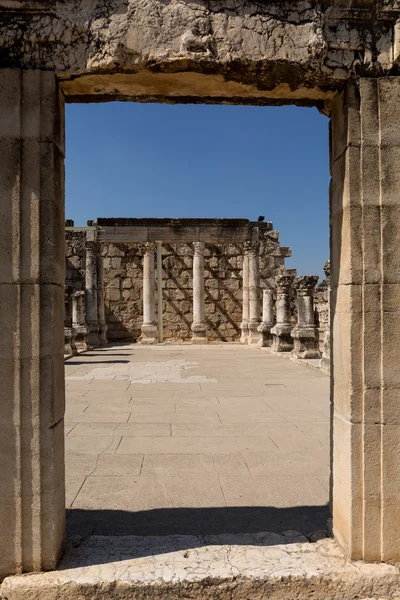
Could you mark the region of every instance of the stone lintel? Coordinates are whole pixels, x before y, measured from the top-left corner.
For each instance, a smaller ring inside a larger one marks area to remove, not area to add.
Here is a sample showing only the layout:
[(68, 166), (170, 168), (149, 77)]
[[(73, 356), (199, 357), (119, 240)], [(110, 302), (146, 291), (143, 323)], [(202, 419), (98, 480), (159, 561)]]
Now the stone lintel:
[(214, 244), (221, 243), (237, 243), (247, 241), (252, 235), (252, 230), (259, 229), (266, 231), (272, 230), (272, 222), (252, 222), (246, 219), (140, 219), (98, 218), (98, 239), (103, 242), (121, 243), (150, 242), (162, 241), (168, 243), (181, 243), (202, 242)]

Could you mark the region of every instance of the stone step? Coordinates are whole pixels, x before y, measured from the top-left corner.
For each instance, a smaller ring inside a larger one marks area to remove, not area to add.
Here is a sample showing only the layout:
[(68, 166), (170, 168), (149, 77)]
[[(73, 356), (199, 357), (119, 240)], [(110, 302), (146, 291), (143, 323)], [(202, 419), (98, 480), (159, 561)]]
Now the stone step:
[(10, 576), (4, 580), (0, 592), (2, 600), (166, 600), (185, 599), (196, 600), (322, 600), (391, 599), (400, 598), (400, 573), (397, 566), (386, 564), (349, 563), (333, 539), (324, 537), (322, 532), (314, 536), (315, 542), (311, 542), (297, 532), (288, 531), (281, 535), (266, 532), (254, 534), (232, 534), (201, 536), (174, 536), (152, 537), (127, 536), (119, 537), (93, 536), (85, 540), (78, 537), (70, 538), (59, 569), (52, 572)]

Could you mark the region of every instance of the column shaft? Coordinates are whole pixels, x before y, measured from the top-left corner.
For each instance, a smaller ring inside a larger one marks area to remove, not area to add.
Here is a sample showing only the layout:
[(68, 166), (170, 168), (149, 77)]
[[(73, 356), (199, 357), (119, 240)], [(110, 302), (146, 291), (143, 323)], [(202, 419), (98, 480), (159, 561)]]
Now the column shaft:
[(276, 278), (276, 325), (271, 329), (271, 333), (273, 336), (272, 349), (276, 352), (285, 352), (293, 350), (293, 341), (291, 337), (291, 332), (293, 328), (290, 322), (290, 303), (291, 289), (294, 277), (291, 275), (281, 275)]
[(153, 344), (157, 343), (157, 328), (155, 320), (155, 264), (154, 259), (155, 245), (152, 243), (145, 243), (145, 252), (143, 260), (143, 320), (141, 341), (145, 344)]
[(271, 330), (273, 326), (274, 322), (273, 306), (273, 302), (274, 293), (272, 289), (263, 289), (263, 302), (262, 321), (257, 330), (260, 332), (260, 339), (258, 345), (262, 347), (270, 347), (272, 344), (272, 339)]
[(261, 321), (260, 287), (259, 255), (259, 243), (253, 243), (249, 253), (249, 331), (248, 344), (258, 344), (260, 340), (260, 332), (258, 331)]
[(2, 69), (0, 73), (0, 142), (1, 151), (0, 174), (0, 345), (0, 452), (1, 460), (0, 495), (0, 576), (11, 573), (55, 568), (63, 548), (65, 532), (64, 433), (64, 332), (63, 315), (65, 271), (64, 236), (64, 149), (63, 100), (59, 93), (55, 76), (51, 72)]
[(99, 332), (98, 313), (97, 286), (97, 269), (98, 247), (97, 242), (94, 241), (95, 234), (92, 230), (87, 232), (86, 251), (86, 270), (85, 274), (86, 300), (86, 319), (89, 330), (88, 339), (88, 343), (91, 348), (96, 348), (99, 344), (98, 330)]
[(107, 344), (107, 328), (105, 316), (104, 291), (104, 281), (103, 262), (103, 258), (99, 254), (97, 264), (97, 305), (98, 313), (99, 335), (99, 343), (102, 347)]
[(250, 247), (249, 242), (245, 242), (244, 245), (243, 263), (242, 272), (242, 279), (243, 283), (242, 288), (243, 292), (242, 301), (242, 312), (241, 335), (240, 343), (247, 343), (248, 339), (249, 315), (249, 253)]
[(325, 277), (326, 275), (327, 288), (326, 292), (327, 296), (328, 316), (327, 321), (327, 329), (324, 335), (324, 342), (322, 356), (320, 363), (320, 369), (326, 373), (330, 374), (331, 356), (331, 337), (330, 332), (331, 328), (330, 307), (331, 302), (330, 298), (331, 294), (330, 277), (330, 259), (325, 263), (324, 267)]
[(207, 341), (206, 334), (205, 311), (205, 298), (204, 275), (204, 242), (194, 242), (193, 269), (193, 306), (192, 343), (204, 343)]
[(319, 359), (321, 355), (319, 348), (319, 342), (318, 329), (315, 324), (314, 309), (314, 301), (313, 296), (315, 288), (319, 278), (314, 274), (309, 276), (300, 276), (295, 278), (294, 283), (294, 287), (296, 291), (296, 297), (298, 317), (298, 321), (291, 333), (294, 343), (294, 348), (292, 352), (293, 357), (299, 359)]
[(72, 296), (72, 324), (77, 333), (76, 338), (76, 344), (78, 349), (85, 350), (89, 349), (87, 338), (89, 331), (86, 322), (85, 299), (85, 292), (83, 290), (75, 292)]
[(362, 78), (356, 82), (348, 82), (342, 93), (336, 96), (332, 105), (331, 138), (331, 272), (332, 300), (331, 311), (333, 351), (333, 483), (332, 494), (334, 535), (352, 558), (373, 561), (400, 560), (400, 463), (399, 458), (400, 436), (400, 405), (399, 400), (400, 378), (399, 358), (400, 336), (400, 244), (400, 77)]

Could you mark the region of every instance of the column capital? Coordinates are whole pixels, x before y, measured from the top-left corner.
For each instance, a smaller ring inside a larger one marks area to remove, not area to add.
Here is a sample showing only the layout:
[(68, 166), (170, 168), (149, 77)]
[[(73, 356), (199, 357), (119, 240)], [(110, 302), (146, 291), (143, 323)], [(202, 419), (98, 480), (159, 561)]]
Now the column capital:
[(279, 275), (275, 280), (277, 293), (282, 294), (289, 294), (292, 286), (293, 284), (294, 276), (292, 275), (282, 274), (284, 275)]
[(85, 249), (87, 253), (97, 255), (100, 251), (100, 247), (98, 242), (94, 240), (87, 240), (89, 239), (85, 240)]
[(302, 276), (298, 276), (294, 278), (293, 286), (295, 289), (298, 295), (307, 296), (311, 296), (313, 293), (316, 285), (317, 285), (319, 277), (316, 275), (304, 275)]
[(193, 242), (193, 248), (195, 257), (196, 256), (202, 256), (204, 255), (205, 243), (200, 241), (195, 241), (197, 242)]
[(248, 240), (244, 242), (243, 243), (243, 249), (245, 254), (250, 255), (258, 255), (260, 245), (258, 241), (252, 241)]
[(145, 255), (154, 254), (156, 249), (156, 243), (154, 242), (145, 242), (144, 247), (144, 253)]

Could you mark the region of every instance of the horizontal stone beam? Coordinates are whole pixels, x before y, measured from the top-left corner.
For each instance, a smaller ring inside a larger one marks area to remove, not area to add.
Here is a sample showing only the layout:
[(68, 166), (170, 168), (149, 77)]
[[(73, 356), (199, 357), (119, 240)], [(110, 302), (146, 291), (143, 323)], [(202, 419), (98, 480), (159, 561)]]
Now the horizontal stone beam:
[(175, 229), (170, 227), (154, 227), (150, 228), (142, 227), (130, 227), (116, 226), (114, 227), (100, 227), (98, 230), (98, 241), (103, 242), (120, 243), (149, 242), (162, 241), (166, 243), (189, 243), (197, 241), (216, 244), (219, 243), (228, 243), (243, 242), (249, 239), (249, 227), (226, 227), (222, 228), (206, 227), (180, 227)]

